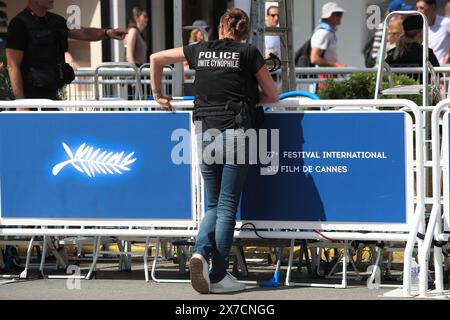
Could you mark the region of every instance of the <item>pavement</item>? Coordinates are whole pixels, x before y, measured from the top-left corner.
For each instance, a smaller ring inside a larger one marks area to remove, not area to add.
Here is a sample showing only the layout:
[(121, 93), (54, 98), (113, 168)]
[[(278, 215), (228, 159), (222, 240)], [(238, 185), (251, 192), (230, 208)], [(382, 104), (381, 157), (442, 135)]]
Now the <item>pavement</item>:
[[(144, 300), (177, 300), (181, 301), (212, 300), (230, 300), (237, 301), (260, 300), (274, 301), (295, 300), (390, 300), (404, 299), (399, 297), (385, 297), (396, 288), (368, 289), (365, 278), (358, 281), (348, 280), (348, 287), (344, 289), (309, 287), (288, 287), (283, 285), (286, 274), (286, 266), (283, 267), (280, 275), (281, 285), (275, 288), (261, 287), (257, 285), (256, 281), (272, 279), (274, 266), (261, 264), (249, 265), (249, 276), (245, 278), (238, 276), (239, 280), (248, 281), (247, 290), (239, 293), (223, 295), (201, 295), (195, 292), (188, 283), (158, 283), (154, 281), (145, 282), (142, 261), (135, 260), (132, 265), (132, 270), (128, 272), (122, 272), (118, 270), (118, 264), (108, 261), (99, 263), (93, 280), (55, 279), (47, 279), (48, 275), (64, 275), (63, 271), (45, 270), (45, 278), (42, 278), (37, 270), (30, 270), (27, 280), (16, 280), (10, 283), (8, 279), (0, 280), (0, 300)], [(180, 280), (189, 280), (189, 273), (180, 274), (178, 266), (169, 260), (158, 265), (157, 277), (161, 279)], [(329, 284), (341, 284), (341, 279), (333, 279), (311, 278), (304, 269), (300, 274), (295, 267), (292, 274), (292, 281), (301, 282)], [(79, 271), (81, 275), (86, 275), (89, 267), (88, 261), (80, 264)], [(389, 283), (401, 286), (401, 282), (393, 280)], [(21, 273), (18, 269), (15, 274)]]

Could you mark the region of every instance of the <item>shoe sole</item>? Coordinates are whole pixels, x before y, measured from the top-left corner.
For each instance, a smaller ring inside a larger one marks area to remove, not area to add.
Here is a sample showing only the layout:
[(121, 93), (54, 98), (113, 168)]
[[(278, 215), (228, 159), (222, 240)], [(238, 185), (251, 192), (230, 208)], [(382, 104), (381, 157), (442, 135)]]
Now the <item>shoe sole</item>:
[(213, 289), (211, 288), (210, 292), (214, 294), (217, 294), (232, 293), (244, 291), (246, 290), (246, 287), (244, 287), (240, 289)]
[(192, 258), (190, 261), (190, 270), (191, 284), (194, 289), (198, 292), (202, 294), (206, 294), (210, 293), (209, 282), (205, 279), (203, 267), (203, 262), (198, 258)]

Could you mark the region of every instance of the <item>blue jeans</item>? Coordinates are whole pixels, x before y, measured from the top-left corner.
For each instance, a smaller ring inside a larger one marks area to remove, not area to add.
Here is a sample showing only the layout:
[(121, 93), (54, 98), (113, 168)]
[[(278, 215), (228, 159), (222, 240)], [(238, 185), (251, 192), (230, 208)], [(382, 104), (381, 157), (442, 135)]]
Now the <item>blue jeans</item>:
[[(245, 138), (243, 134), (237, 133), (227, 136), (224, 132), (218, 139), (213, 137), (212, 141), (206, 141), (210, 138), (207, 134), (202, 140), (200, 135), (198, 139), (199, 146), (207, 147), (211, 147), (215, 146), (220, 148), (223, 144), (228, 145), (231, 139), (237, 142), (231, 146), (226, 146), (222, 150), (216, 150), (213, 158), (224, 160), (219, 163), (208, 164), (202, 163), (200, 167), (204, 181), (207, 195), (207, 210), (200, 227), (194, 251), (202, 255), (208, 261), (210, 257), (212, 261), (212, 267), (210, 271), (210, 279), (211, 283), (216, 283), (221, 281), (226, 274), (229, 262), (229, 254), (233, 242), (234, 230), (236, 222), (236, 213), (249, 168), (248, 164), (236, 164), (240, 162), (225, 159), (225, 154), (235, 156), (239, 152), (245, 152)], [(211, 157), (203, 156), (204, 162), (211, 163)], [(199, 148), (200, 152), (203, 150)]]

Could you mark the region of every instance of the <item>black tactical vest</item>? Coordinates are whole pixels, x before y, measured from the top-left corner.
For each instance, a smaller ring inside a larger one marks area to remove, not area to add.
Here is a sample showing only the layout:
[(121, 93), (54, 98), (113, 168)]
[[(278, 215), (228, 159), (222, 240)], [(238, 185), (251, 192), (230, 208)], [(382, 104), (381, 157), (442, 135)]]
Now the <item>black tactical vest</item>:
[(25, 51), (21, 68), (25, 86), (44, 89), (57, 90), (62, 86), (61, 81), (61, 67), (65, 62), (64, 55), (68, 48), (68, 30), (65, 24), (64, 18), (52, 13), (48, 12), (45, 17), (36, 17), (28, 7), (22, 13), (17, 16), (25, 25), (27, 30), (28, 45)]

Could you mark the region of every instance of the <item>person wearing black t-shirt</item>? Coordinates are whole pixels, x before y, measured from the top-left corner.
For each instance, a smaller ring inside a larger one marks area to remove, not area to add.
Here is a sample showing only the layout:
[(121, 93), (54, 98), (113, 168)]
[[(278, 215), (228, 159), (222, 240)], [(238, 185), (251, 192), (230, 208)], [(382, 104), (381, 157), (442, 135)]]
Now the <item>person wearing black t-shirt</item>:
[(74, 76), (72, 68), (66, 64), (64, 57), (68, 49), (68, 38), (85, 41), (97, 41), (109, 38), (122, 40), (127, 33), (127, 30), (117, 29), (84, 28), (69, 30), (65, 19), (59, 15), (49, 12), (54, 7), (54, 0), (28, 0), (28, 7), (12, 19), (8, 29), (6, 49), (8, 68), (14, 95), (16, 99), (56, 99), (58, 90), (65, 84), (70, 82)]
[[(194, 88), (195, 96), (194, 119), (196, 123), (197, 139), (201, 157), (200, 166), (206, 189), (208, 206), (200, 227), (193, 255), (190, 261), (191, 281), (193, 288), (201, 294), (233, 292), (244, 290), (245, 286), (237, 281), (233, 276), (227, 273), (229, 254), (233, 239), (237, 208), (249, 167), (247, 154), (245, 129), (255, 128), (257, 116), (262, 110), (255, 107), (259, 103), (274, 103), (278, 101), (278, 92), (260, 52), (254, 46), (241, 42), (249, 36), (249, 19), (246, 13), (236, 8), (226, 12), (221, 19), (219, 30), (219, 40), (203, 42), (153, 54), (150, 59), (151, 81), (154, 98), (161, 105), (171, 109), (170, 98), (161, 95), (161, 78), (164, 65), (178, 63), (187, 60), (191, 69), (196, 70)], [(243, 154), (248, 161), (238, 161)], [(208, 262), (211, 257), (212, 267), (209, 272)]]
[[(419, 15), (412, 15), (406, 17), (402, 23), (403, 25), (404, 32), (397, 41), (396, 47), (388, 51), (386, 61), (391, 67), (423, 67), (423, 18)], [(431, 64), (435, 67), (439, 67), (439, 62), (432, 49), (429, 47), (428, 58)], [(419, 79), (419, 75), (415, 74), (412, 76), (415, 80)]]

